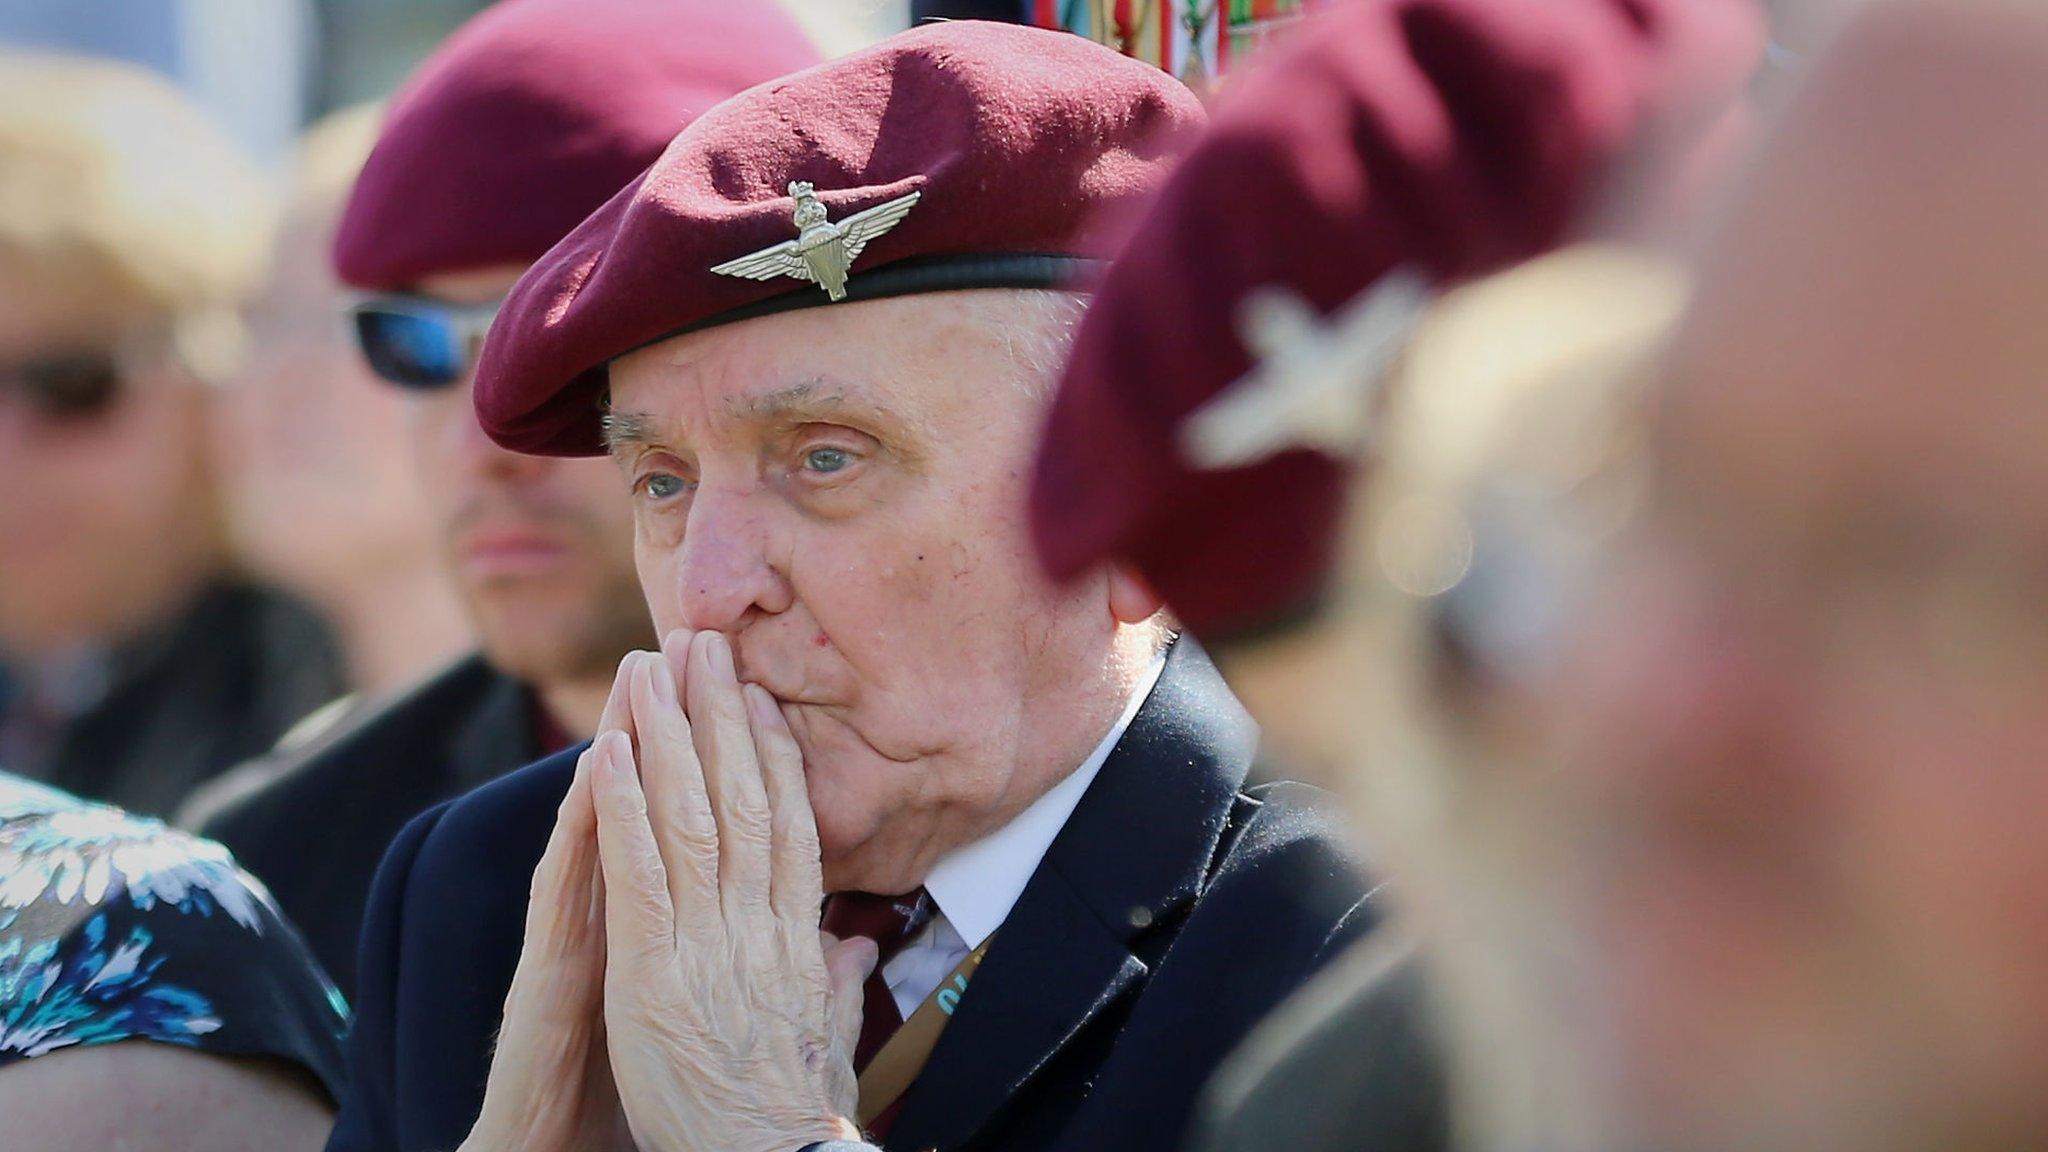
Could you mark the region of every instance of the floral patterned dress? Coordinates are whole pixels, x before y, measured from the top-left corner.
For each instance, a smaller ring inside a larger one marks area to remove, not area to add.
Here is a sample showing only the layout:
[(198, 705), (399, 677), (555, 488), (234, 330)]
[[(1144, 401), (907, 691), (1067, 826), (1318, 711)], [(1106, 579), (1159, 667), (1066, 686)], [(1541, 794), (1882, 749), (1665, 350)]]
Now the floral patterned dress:
[(141, 1040), (182, 1046), (225, 1056), (270, 1057), (301, 1066), (337, 1098), (345, 1069), (341, 1043), (347, 1007), (258, 880), (240, 870), (224, 847), (0, 772), (0, 1067), (74, 1046)]

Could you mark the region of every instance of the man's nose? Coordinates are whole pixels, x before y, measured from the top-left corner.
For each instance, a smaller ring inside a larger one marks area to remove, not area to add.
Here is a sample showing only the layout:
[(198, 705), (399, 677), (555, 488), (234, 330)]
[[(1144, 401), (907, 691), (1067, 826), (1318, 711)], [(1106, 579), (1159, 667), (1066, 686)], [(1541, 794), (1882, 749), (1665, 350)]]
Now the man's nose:
[(726, 491), (705, 483), (693, 499), (674, 568), (674, 594), (685, 628), (735, 633), (758, 615), (774, 615), (787, 610), (793, 602), (793, 592), (784, 573), (771, 561), (772, 530), (754, 495), (743, 491)]

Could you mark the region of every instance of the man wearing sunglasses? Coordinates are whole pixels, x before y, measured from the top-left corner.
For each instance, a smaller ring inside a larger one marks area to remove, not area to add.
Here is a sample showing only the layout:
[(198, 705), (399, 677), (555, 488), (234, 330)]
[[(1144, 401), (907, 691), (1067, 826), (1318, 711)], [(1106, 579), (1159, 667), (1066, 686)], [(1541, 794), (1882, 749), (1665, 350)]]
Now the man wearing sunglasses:
[[(778, 6), (666, 0), (515, 0), (495, 6), (459, 29), (400, 91), (343, 212), (333, 251), (338, 276), (361, 293), (343, 317), (369, 366), (384, 382), (411, 396), (406, 444), (445, 557), (482, 649), (393, 703), (326, 734), (275, 782), (216, 815), (203, 826), (270, 886), (344, 990), (353, 993), (356, 937), (371, 879), (387, 842), (417, 811), (593, 733), (619, 658), (653, 636), (632, 563), (630, 506), (604, 460), (542, 460), (501, 450), (480, 431), (471, 403), (471, 369), (497, 302), (533, 260), (653, 161), (680, 126), (736, 90), (812, 64), (816, 50)], [(323, 829), (318, 844), (307, 843), (306, 827)]]
[[(0, 59), (0, 323), (0, 764), (72, 792), (155, 816), (167, 814), (192, 788), (269, 745), (298, 718), (340, 692), (339, 672), (323, 628), (304, 609), (229, 576), (207, 444), (207, 382), (231, 365), (234, 308), (258, 271), (270, 207), (255, 174), (222, 135), (172, 89), (126, 68), (74, 59), (10, 54)], [(147, 172), (147, 186), (118, 174)]]

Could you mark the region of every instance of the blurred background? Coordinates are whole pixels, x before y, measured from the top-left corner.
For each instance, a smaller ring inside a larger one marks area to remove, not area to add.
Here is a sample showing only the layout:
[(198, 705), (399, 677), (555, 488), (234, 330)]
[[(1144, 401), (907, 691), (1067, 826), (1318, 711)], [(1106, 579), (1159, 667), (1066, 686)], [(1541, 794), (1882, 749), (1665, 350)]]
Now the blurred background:
[[(300, 128), (335, 110), (384, 97), (454, 28), (488, 4), (488, 0), (0, 0), (0, 45), (109, 57), (142, 65), (169, 78), (218, 119), (238, 143), (263, 159), (281, 158)], [(828, 48), (886, 34), (908, 24), (911, 0), (790, 0), (785, 4)]]

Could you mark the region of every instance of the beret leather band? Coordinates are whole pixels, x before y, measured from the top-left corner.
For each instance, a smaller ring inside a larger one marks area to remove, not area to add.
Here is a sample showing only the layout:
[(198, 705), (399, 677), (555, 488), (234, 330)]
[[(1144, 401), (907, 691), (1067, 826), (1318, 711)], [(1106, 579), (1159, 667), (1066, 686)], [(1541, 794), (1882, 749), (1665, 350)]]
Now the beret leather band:
[(910, 257), (848, 278), (841, 299), (835, 300), (809, 285), (684, 325), (621, 352), (620, 357), (675, 337), (738, 322), (808, 308), (929, 293), (981, 289), (1027, 289), (1078, 290), (1108, 265), (1106, 260), (1051, 253), (980, 253)]

